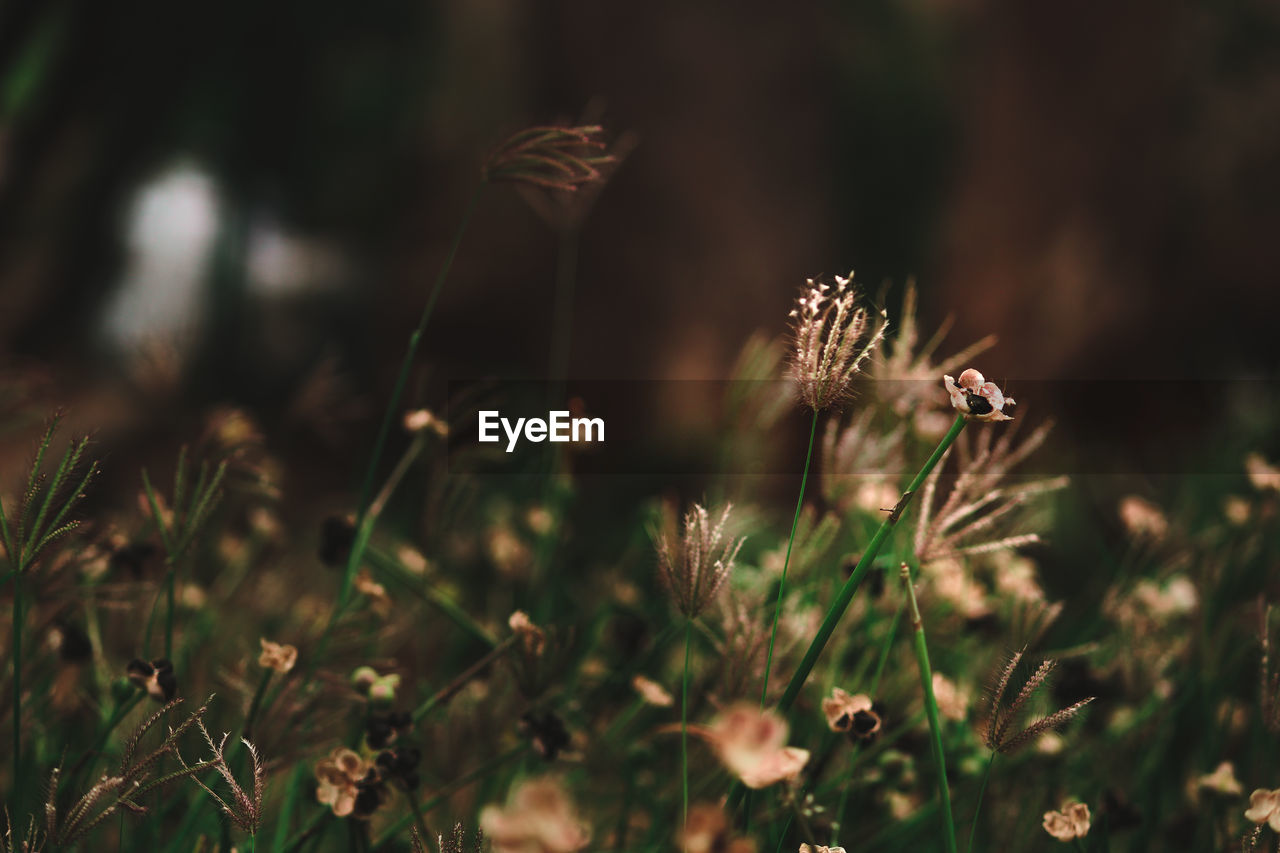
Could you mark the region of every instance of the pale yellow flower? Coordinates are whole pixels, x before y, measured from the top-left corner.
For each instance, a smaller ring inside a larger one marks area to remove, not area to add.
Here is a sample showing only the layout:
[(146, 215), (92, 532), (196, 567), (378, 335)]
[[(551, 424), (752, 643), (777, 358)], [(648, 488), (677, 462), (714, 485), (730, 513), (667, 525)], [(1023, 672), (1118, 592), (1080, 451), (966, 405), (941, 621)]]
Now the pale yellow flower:
[(258, 661), (259, 665), (265, 668), (271, 669), (280, 674), (284, 674), (290, 671), (296, 664), (298, 652), (295, 646), (285, 644), (281, 644), (269, 641), (260, 637), (261, 651)]
[(1265, 823), (1269, 825), (1273, 831), (1280, 832), (1280, 789), (1273, 790), (1255, 789), (1250, 796), (1250, 808), (1246, 810), (1245, 817), (1250, 821), (1260, 825)]
[(1052, 811), (1044, 813), (1043, 825), (1047, 833), (1059, 840), (1066, 841), (1084, 837), (1088, 834), (1090, 827), (1090, 814), (1087, 805), (1080, 803), (1070, 803), (1064, 806), (1062, 812)]
[(514, 791), (506, 807), (486, 806), (480, 814), (480, 824), (486, 838), (490, 839), (493, 853), (574, 853), (585, 848), (591, 839), (588, 829), (577, 816), (572, 802), (558, 781), (548, 776), (525, 781)]
[(674, 703), (673, 696), (658, 683), (641, 675), (636, 675), (632, 682), (632, 686), (647, 703), (661, 707), (671, 707)]
[(785, 720), (775, 712), (762, 710), (748, 703), (740, 703), (727, 709), (712, 722), (708, 734), (712, 746), (721, 762), (749, 788), (757, 789), (766, 787), (777, 782), (796, 778), (809, 759), (808, 750), (785, 746), (789, 729)]

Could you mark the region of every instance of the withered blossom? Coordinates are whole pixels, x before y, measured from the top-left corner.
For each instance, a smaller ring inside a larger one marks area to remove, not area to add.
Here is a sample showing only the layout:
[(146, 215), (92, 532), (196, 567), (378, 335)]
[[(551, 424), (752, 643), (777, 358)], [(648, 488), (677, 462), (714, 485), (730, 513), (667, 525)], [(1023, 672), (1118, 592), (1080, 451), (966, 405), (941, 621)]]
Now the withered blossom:
[(1280, 491), (1280, 467), (1271, 464), (1260, 454), (1255, 452), (1248, 455), (1245, 460), (1245, 469), (1251, 484), (1257, 491)]
[(668, 507), (666, 529), (658, 536), (657, 551), (661, 575), (679, 610), (690, 619), (696, 618), (712, 603), (731, 574), (737, 554), (745, 538), (726, 537), (725, 532), (732, 505), (727, 503), (714, 526), (707, 509), (697, 504), (685, 515), (683, 537), (677, 540), (673, 531), (674, 523)]
[(790, 315), (793, 320), (794, 346), (789, 374), (797, 384), (801, 401), (816, 412), (840, 406), (848, 399), (853, 379), (884, 337), (888, 325), (884, 310), (879, 311), (879, 321), (873, 324), (870, 312), (857, 304), (859, 294), (852, 284), (853, 272), (847, 277), (835, 276), (835, 286), (809, 279)]
[(298, 652), (295, 646), (286, 644), (281, 644), (269, 641), (260, 637), (261, 651), (258, 661), (259, 665), (265, 669), (271, 669), (280, 674), (288, 673), (296, 664)]
[(544, 631), (535, 624), (525, 612), (517, 610), (512, 613), (508, 621), (509, 627), (517, 638), (526, 653), (533, 656), (540, 656), (546, 648), (546, 636)]
[(1013, 397), (1006, 397), (994, 382), (987, 381), (977, 369), (969, 368), (962, 373), (958, 381), (949, 375), (944, 375), (944, 386), (950, 397), (953, 408), (969, 419), (989, 422), (1008, 421), (1014, 419), (1003, 412), (1005, 405), (1017, 405)]
[(963, 690), (954, 682), (941, 673), (935, 671), (932, 676), (932, 684), (936, 703), (940, 714), (945, 718), (962, 722), (967, 718), (970, 698), (968, 692)]
[(603, 128), (597, 125), (584, 125), (575, 127), (536, 126), (518, 132), (507, 138), (488, 158), (483, 168), (483, 178), (489, 182), (509, 182), (565, 192), (572, 192), (585, 185), (602, 179), (601, 168), (614, 162), (614, 157), (607, 152)]
[(632, 686), (647, 703), (660, 707), (670, 707), (675, 703), (672, 695), (658, 683), (641, 675), (636, 675), (632, 681)]
[(588, 828), (579, 818), (569, 797), (559, 782), (549, 776), (525, 780), (514, 790), (506, 807), (486, 806), (480, 813), (481, 828), (492, 844), (492, 853), (574, 853), (585, 848), (591, 839)]
[(785, 746), (789, 730), (788, 725), (782, 717), (772, 710), (762, 710), (752, 704), (740, 703), (727, 709), (715, 718), (705, 734), (720, 761), (749, 788), (760, 789), (781, 781), (795, 780), (809, 759), (809, 750)]
[(1090, 813), (1086, 804), (1076, 802), (1065, 805), (1061, 811), (1049, 811), (1044, 814), (1043, 825), (1047, 833), (1058, 840), (1067, 841), (1085, 837), (1088, 833), (1090, 828)]
[(159, 659), (149, 662), (139, 659), (133, 659), (126, 665), (126, 673), (130, 681), (140, 688), (145, 690), (152, 699), (164, 703), (173, 700), (177, 692), (177, 683), (172, 663), (166, 659)]
[(429, 431), (442, 438), (447, 438), (449, 434), (449, 426), (446, 422), (427, 409), (417, 409), (406, 413), (403, 420), (403, 425), (406, 431), (412, 433), (420, 433)]
[(682, 853), (756, 853), (756, 845), (750, 840), (733, 836), (732, 829), (728, 818), (721, 807), (707, 803), (695, 803), (690, 806), (687, 820), (682, 831), (677, 834), (677, 843)]
[(1118, 509), (1119, 517), (1131, 539), (1157, 542), (1163, 539), (1168, 531), (1168, 521), (1163, 512), (1153, 503), (1137, 495), (1128, 495), (1121, 500)]
[(822, 701), (822, 708), (829, 730), (848, 734), (852, 738), (860, 740), (871, 740), (881, 731), (882, 719), (879, 713), (874, 709), (872, 700), (864, 694), (852, 695), (837, 687), (832, 690), (832, 696)]
[(374, 772), (374, 765), (354, 751), (340, 746), (316, 765), (315, 774), (318, 784), (316, 792), (317, 801), (332, 808), (335, 817), (346, 817), (354, 815), (358, 817), (368, 817), (372, 810), (357, 812), (357, 806), (363, 792), (363, 787)]
[(1245, 819), (1259, 825), (1266, 824), (1270, 826), (1273, 831), (1280, 833), (1280, 789), (1271, 790), (1257, 789), (1250, 794), (1250, 806), (1245, 812)]
[(1240, 796), (1243, 792), (1243, 786), (1235, 774), (1234, 765), (1229, 761), (1222, 761), (1213, 772), (1202, 776), (1197, 781), (1197, 788), (1210, 791), (1223, 796)]

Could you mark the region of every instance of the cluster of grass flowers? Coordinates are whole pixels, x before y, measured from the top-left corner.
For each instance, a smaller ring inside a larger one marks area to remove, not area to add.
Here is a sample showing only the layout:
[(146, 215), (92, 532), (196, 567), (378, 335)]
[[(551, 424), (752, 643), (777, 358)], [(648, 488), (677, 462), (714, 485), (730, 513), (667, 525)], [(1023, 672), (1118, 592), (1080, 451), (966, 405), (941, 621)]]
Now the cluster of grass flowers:
[[(940, 358), (941, 333), (921, 344), (912, 287), (897, 317), (870, 302), (849, 276), (801, 286), (791, 321), (745, 343), (731, 397), (722, 459), (785, 444), (787, 411), (799, 410), (810, 432), (794, 506), (773, 507), (749, 478), (711, 477), (703, 500), (680, 507), (663, 493), (600, 498), (572, 476), (575, 447), (563, 448), (536, 477), (475, 476), (449, 468), (451, 424), (438, 401), (407, 400), (428, 325), (474, 207), (472, 201), (411, 335), (358, 491), (323, 509), (303, 495), (277, 446), (248, 411), (216, 409), (196, 434), (172, 436), (177, 458), (148, 454), (141, 472), (114, 471), (110, 448), (44, 428), (27, 471), (0, 480), (7, 758), (2, 767), (7, 815), (0, 850), (316, 850), (532, 853), (681, 850), (690, 853), (881, 850), (1050, 849), (1266, 849), (1280, 832), (1279, 681), (1271, 656), (1271, 597), (1280, 556), (1280, 470), (1251, 452), (1221, 492), (1169, 511), (1150, 495), (1117, 495), (1099, 532), (1057, 507), (1070, 490), (1066, 477), (1023, 474), (1051, 434), (1032, 394), (989, 380), (971, 364), (993, 338)], [(497, 146), (478, 183), (518, 185), (575, 240), (590, 198), (620, 161), (597, 126), (529, 128)], [(99, 458), (124, 493), (95, 496)], [(556, 292), (570, 300), (574, 265), (566, 259)], [(27, 410), (17, 407), (3, 426), (24, 435)], [(553, 375), (565, 364), (562, 339), (553, 345)], [(559, 303), (551, 324), (569, 335)]]

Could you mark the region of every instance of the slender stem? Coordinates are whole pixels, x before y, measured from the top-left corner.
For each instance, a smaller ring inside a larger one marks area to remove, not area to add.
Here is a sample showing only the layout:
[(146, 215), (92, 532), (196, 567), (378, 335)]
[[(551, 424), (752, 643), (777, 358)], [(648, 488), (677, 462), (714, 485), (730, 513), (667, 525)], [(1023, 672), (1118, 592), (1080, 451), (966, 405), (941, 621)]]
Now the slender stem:
[(263, 697), (275, 671), (268, 667), (264, 671), (251, 701), (242, 732), (242, 739), (252, 739), (252, 727), (261, 708)]
[(909, 566), (904, 562), (901, 568), (901, 578), (908, 597), (915, 634), (915, 651), (925, 699), (925, 707), (931, 734), (931, 747), (937, 774), (939, 794), (941, 803), (941, 815), (944, 822), (944, 839), (947, 853), (956, 853), (957, 847), (941, 733), (941, 725), (932, 683), (932, 676), (924, 628), (911, 580)]
[(681, 755), (683, 790), (683, 799), (682, 838), (687, 831), (688, 823), (689, 789), (688, 752), (687, 732), (690, 656), (692, 637), (692, 619), (686, 618), (685, 635), (685, 652), (682, 682), (681, 729)]
[(171, 659), (174, 628), (175, 584), (176, 569), (171, 565), (166, 578), (166, 590), (167, 608), (165, 626), (165, 634), (164, 655), (165, 659)]
[(420, 342), (484, 187), (483, 181), (471, 196), (442, 266), (431, 290), (417, 326), (411, 334), (400, 370), (376, 437), (373, 451), (362, 484), (359, 498), (356, 525), (357, 535), (348, 558), (337, 605), (330, 623), (332, 625), (347, 603), (360, 562), (372, 531), (366, 527), (365, 521), (379, 466), (409, 378)]
[(19, 814), (20, 792), (24, 787), (19, 783), (22, 778), (20, 771), (21, 730), (22, 716), (21, 712), (22, 694), (21, 676), (22, 672), (22, 633), (24, 618), (24, 605), (22, 594), (23, 587), (21, 574), (15, 574), (14, 579), (12, 621), (12, 661), (13, 727), (12, 764), (13, 774), (11, 778), (12, 790), (11, 814)]
[(768, 685), (782, 601), (784, 596), (787, 573), (791, 554), (802, 509), (804, 496), (812, 457), (819, 411), (815, 408), (812, 414), (811, 428), (802, 480), (785, 557), (777, 595), (761, 695), (761, 707), (763, 708), (767, 700)]
[(499, 644), (478, 661), (422, 703), (412, 714), (412, 719), (415, 723), (419, 722), (436, 706), (447, 701), (460, 690), (473, 678), (506, 652), (513, 644), (515, 640), (514, 634)]
[[(875, 533), (853, 571), (830, 606), (825, 617), (778, 704), (779, 711), (785, 713), (790, 709), (856, 592), (860, 583), (873, 564), (882, 546), (906, 510), (912, 497), (919, 489), (963, 429), (966, 422), (963, 416), (958, 417), (911, 483), (901, 499)], [(747, 790), (739, 783), (735, 784), (726, 803), (731, 811), (741, 802)]]
[(907, 508), (911, 500), (965, 426), (963, 415), (958, 417), (911, 483), (901, 499), (875, 533), (852, 573), (833, 602), (778, 705), (780, 711), (785, 712), (790, 709), (853, 597), (862, 579), (870, 569), (883, 544)]
[(967, 846), (967, 850), (972, 853), (977, 825), (984, 794), (998, 752), (993, 750), (985, 770), (982, 781), (973, 818)]

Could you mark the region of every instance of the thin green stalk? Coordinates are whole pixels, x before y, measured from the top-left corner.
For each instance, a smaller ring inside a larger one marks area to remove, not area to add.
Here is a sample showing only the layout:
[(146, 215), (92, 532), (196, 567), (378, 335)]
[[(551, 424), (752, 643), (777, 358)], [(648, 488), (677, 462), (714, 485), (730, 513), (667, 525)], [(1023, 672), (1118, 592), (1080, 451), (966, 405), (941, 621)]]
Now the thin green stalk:
[(688, 824), (689, 784), (687, 737), (688, 703), (690, 665), (690, 657), (692, 638), (692, 619), (686, 618), (685, 635), (685, 651), (682, 681), (681, 730), (681, 758), (683, 789), (683, 814), (681, 826), (687, 828)]
[(166, 578), (166, 589), (167, 607), (165, 629), (164, 658), (172, 659), (172, 647), (174, 628), (175, 591), (175, 570), (171, 565)]
[(784, 596), (786, 580), (790, 558), (802, 509), (804, 496), (812, 457), (819, 411), (815, 408), (812, 414), (811, 428), (802, 479), (778, 590), (772, 628), (765, 667), (761, 697), (761, 707), (763, 708), (767, 700), (768, 685), (782, 601)]
[(931, 734), (931, 747), (937, 774), (942, 819), (944, 823), (944, 839), (947, 853), (956, 853), (957, 847), (941, 733), (941, 725), (932, 683), (932, 676), (924, 628), (911, 580), (909, 565), (903, 562), (900, 575), (908, 597), (915, 636), (915, 651), (925, 698), (925, 707)]
[(338, 600), (330, 625), (338, 618), (347, 603), (365, 549), (372, 533), (372, 524), (365, 524), (379, 466), (411, 372), (418, 347), (485, 185), (483, 180), (471, 196), (442, 266), (438, 274), (416, 327), (410, 336), (404, 358), (378, 432), (369, 464), (366, 470), (359, 497), (356, 525), (356, 535), (347, 562)]
[(20, 791), (25, 787), (19, 783), (22, 778), (20, 771), (21, 729), (22, 717), (21, 713), (22, 691), (21, 679), (22, 669), (22, 632), (24, 617), (24, 603), (22, 597), (22, 578), (20, 574), (14, 576), (12, 623), (12, 667), (13, 673), (12, 684), (13, 732), (12, 755), (12, 813), (16, 814), (20, 813)]
[[(863, 578), (870, 569), (883, 544), (905, 512), (912, 498), (961, 432), (966, 422), (963, 416), (958, 415), (954, 423), (917, 474), (897, 504), (877, 530), (853, 571), (830, 606), (824, 619), (778, 704), (778, 710), (785, 714), (792, 706), (857, 590)], [(734, 785), (727, 802), (728, 808), (732, 811), (741, 801), (747, 790), (740, 782)]]
[(956, 420), (908, 487), (902, 497), (876, 532), (852, 573), (833, 602), (778, 705), (779, 710), (784, 713), (790, 709), (852, 599), (862, 579), (870, 569), (882, 546), (906, 510), (912, 498), (961, 432), (966, 422), (963, 416), (957, 416)]
[(269, 667), (265, 669), (253, 696), (251, 702), (242, 731), (242, 739), (252, 739), (252, 728), (261, 707), (263, 698), (275, 671)]
[(972, 822), (967, 846), (967, 850), (972, 853), (978, 820), (983, 799), (990, 775), (998, 752), (993, 750), (985, 770), (982, 781)]

